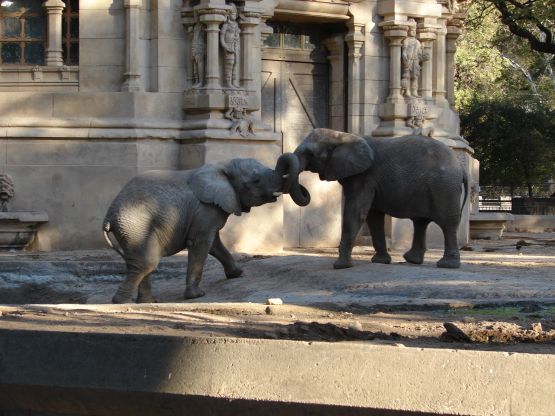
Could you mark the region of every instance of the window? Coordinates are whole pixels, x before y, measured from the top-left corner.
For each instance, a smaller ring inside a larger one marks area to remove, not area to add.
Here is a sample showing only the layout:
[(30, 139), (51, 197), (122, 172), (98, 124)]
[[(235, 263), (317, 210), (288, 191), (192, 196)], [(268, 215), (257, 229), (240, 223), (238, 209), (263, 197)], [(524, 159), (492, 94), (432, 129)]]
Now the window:
[(307, 28), (307, 25), (289, 23), (275, 22), (267, 22), (273, 29), (273, 33), (266, 37), (264, 42), (264, 46), (271, 48), (300, 49), (310, 51), (320, 48), (320, 37), (317, 31), (312, 28)]
[[(79, 59), (79, 0), (64, 0), (65, 6), (62, 11), (60, 6), (61, 2), (48, 2), (44, 0), (0, 0), (0, 64), (4, 67), (47, 65), (54, 66), (59, 66), (62, 60), (66, 66), (78, 65)], [(52, 22), (52, 15), (47, 16), (47, 8), (53, 8), (55, 12), (54, 20), (61, 23), (61, 32), (56, 32), (54, 45), (48, 45), (48, 39), (52, 42), (53, 37), (48, 34), (49, 26)], [(62, 50), (61, 56), (51, 52)], [(46, 56), (48, 47), (50, 51), (47, 59)]]
[(44, 58), (46, 46), (46, 15), (41, 0), (2, 0), (0, 4), (0, 64), (5, 65), (44, 65)]
[(62, 15), (62, 39), (63, 61), (65, 65), (78, 65), (79, 57), (79, 20), (78, 16), (79, 4), (79, 0), (65, 0), (66, 5)]

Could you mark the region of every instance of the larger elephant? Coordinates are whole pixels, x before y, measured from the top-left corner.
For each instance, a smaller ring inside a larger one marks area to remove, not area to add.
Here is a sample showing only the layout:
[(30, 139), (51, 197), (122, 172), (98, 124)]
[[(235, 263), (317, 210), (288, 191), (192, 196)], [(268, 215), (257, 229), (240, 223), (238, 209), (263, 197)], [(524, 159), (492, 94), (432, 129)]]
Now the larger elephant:
[[(226, 278), (240, 277), (242, 271), (220, 239), (219, 231), (225, 224), (230, 214), (240, 215), (244, 212), (249, 212), (250, 208), (275, 201), (281, 193), (289, 193), (295, 202), (302, 206), (309, 203), (308, 191), (298, 184), (298, 161), (293, 154), (284, 154), (278, 160), (275, 169), (268, 168), (253, 159), (235, 159), (222, 163), (205, 165), (198, 169), (189, 171), (151, 171), (138, 175), (126, 184), (109, 207), (103, 225), (106, 241), (124, 258), (127, 268), (127, 278), (120, 286), (113, 298), (113, 303), (129, 303), (138, 288), (137, 303), (153, 301), (149, 276), (154, 271), (162, 257), (169, 256), (188, 248), (188, 259), (185, 298), (195, 298), (205, 295), (199, 286), (205, 261), (209, 253), (223, 264)], [(120, 247), (115, 248), (109, 236), (111, 232)]]
[[(299, 160), (300, 169), (318, 173), (321, 180), (338, 181), (343, 186), (344, 203), (339, 257), (334, 265), (335, 269), (352, 267), (351, 253), (356, 236), (365, 220), (369, 226), (375, 251), (372, 262), (391, 263), (391, 258), (387, 251), (384, 228), (384, 214), (400, 218), (410, 218), (415, 226), (412, 247), (403, 256), (409, 263), (422, 264), (426, 248), (426, 228), (432, 220), (441, 227), (444, 235), (444, 255), (437, 263), (437, 267), (460, 268), (460, 255), (458, 247), (457, 234), (462, 208), (467, 198), (468, 178), (465, 170), (451, 149), (439, 141), (423, 136), (409, 136), (388, 139), (364, 138), (352, 134), (326, 129), (314, 129), (294, 151)], [(461, 196), (464, 188), (464, 198), (461, 205)]]

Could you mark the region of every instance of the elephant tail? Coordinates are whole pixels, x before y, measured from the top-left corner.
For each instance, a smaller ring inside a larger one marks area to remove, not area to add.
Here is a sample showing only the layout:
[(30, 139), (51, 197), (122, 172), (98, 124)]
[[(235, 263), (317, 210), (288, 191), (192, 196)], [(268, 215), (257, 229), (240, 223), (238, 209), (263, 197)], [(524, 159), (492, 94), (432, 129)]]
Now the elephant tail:
[(111, 231), (111, 226), (109, 221), (105, 221), (103, 225), (103, 232), (104, 238), (107, 243), (109, 247), (116, 251), (122, 258), (125, 258), (124, 254), (121, 250), (114, 246), (109, 236), (109, 234)]
[(464, 193), (464, 197), (463, 202), (461, 208), (461, 212), (460, 214), (462, 218), (462, 213), (464, 209), (465, 204), (468, 197), (469, 188), (468, 183), (469, 185), (469, 180), (467, 171), (463, 167), (463, 179)]

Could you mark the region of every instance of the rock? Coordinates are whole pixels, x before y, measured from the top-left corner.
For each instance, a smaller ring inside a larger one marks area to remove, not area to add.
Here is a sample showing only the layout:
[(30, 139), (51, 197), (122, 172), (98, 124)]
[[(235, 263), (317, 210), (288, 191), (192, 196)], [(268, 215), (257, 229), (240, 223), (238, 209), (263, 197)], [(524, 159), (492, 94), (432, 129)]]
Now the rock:
[(269, 315), (272, 315), (273, 313), (273, 309), (269, 306), (268, 305), (265, 309), (265, 313)]
[(282, 305), (283, 303), (283, 301), (279, 298), (268, 298), (266, 302), (267, 305)]
[(460, 248), (461, 251), (474, 251), (474, 248), (470, 246), (466, 246), (466, 245)]
[(441, 338), (448, 341), (465, 342), (472, 342), (472, 340), (459, 328), (453, 323), (446, 322), (442, 324), (447, 331), (441, 334)]
[(349, 328), (354, 330), (361, 331), (363, 330), (363, 328), (361, 324), (358, 320), (354, 320), (349, 326)]
[(462, 319), (462, 322), (465, 323), (475, 323), (476, 321), (477, 320), (473, 317), (468, 316), (464, 316)]

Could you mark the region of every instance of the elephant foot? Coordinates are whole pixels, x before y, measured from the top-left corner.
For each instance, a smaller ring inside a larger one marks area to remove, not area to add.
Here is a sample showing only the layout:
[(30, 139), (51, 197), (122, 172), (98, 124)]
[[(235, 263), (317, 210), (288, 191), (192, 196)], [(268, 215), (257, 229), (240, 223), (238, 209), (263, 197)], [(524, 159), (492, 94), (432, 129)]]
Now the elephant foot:
[(391, 257), (389, 254), (385, 253), (386, 254), (379, 253), (375, 253), (371, 260), (372, 263), (389, 264), (391, 263)]
[(200, 297), (205, 296), (205, 292), (198, 287), (187, 287), (184, 295), (184, 299), (192, 299)]
[(151, 295), (141, 295), (139, 294), (137, 298), (136, 303), (158, 303), (157, 299), (155, 298)]
[(424, 259), (424, 251), (421, 251), (412, 249), (408, 251), (403, 255), (403, 256), (405, 260), (409, 263), (416, 264), (422, 264)]
[(451, 257), (443, 256), (436, 264), (436, 266), (440, 268), (450, 268), (454, 269), (460, 267), (460, 259), (457, 255), (457, 257)]
[(344, 259), (340, 258), (333, 264), (334, 269), (342, 269), (354, 267), (351, 259)]
[(112, 303), (117, 304), (121, 304), (132, 303), (132, 296), (128, 294), (124, 293), (123, 293), (118, 290), (112, 299)]
[(237, 278), (241, 276), (243, 272), (243, 270), (237, 267), (236, 268), (229, 272), (226, 271), (225, 274), (226, 274), (226, 278), (229, 279)]

